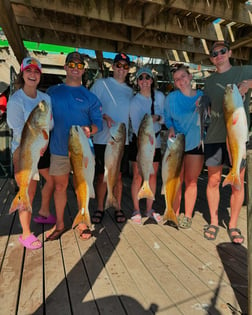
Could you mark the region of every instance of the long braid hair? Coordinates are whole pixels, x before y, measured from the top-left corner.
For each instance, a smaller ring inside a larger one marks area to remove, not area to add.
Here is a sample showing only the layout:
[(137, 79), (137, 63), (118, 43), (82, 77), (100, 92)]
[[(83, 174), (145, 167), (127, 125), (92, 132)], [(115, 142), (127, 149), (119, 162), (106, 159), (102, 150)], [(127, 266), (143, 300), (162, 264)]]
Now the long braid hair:
[(155, 95), (155, 86), (154, 79), (152, 79), (153, 83), (152, 81), (151, 88), (151, 97), (152, 101), (151, 108), (151, 115), (154, 115), (155, 113), (154, 109)]

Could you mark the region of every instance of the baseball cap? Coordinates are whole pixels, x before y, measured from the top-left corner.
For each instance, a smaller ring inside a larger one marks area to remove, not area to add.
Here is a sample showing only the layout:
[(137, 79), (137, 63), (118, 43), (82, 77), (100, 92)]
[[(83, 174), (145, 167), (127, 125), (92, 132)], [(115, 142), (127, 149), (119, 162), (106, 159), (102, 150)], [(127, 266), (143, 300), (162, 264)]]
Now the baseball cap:
[(72, 61), (77, 60), (84, 64), (84, 59), (83, 55), (82, 55), (78, 52), (72, 52), (67, 55), (65, 63), (67, 64), (67, 63)]
[(122, 60), (126, 61), (127, 64), (130, 65), (130, 60), (128, 56), (126, 54), (122, 53), (118, 53), (115, 57), (114, 59), (114, 63), (119, 62), (117, 61), (122, 61)]
[(136, 78), (138, 79), (140, 75), (145, 74), (143, 73), (147, 74), (152, 78), (154, 77), (152, 72), (150, 68), (144, 67), (143, 67), (139, 69), (136, 74)]
[(22, 72), (28, 68), (33, 67), (40, 71), (41, 73), (42, 71), (42, 67), (40, 62), (36, 59), (32, 57), (28, 57), (24, 58), (21, 64), (21, 72)]
[(210, 52), (213, 52), (215, 48), (220, 47), (225, 47), (229, 50), (230, 50), (230, 46), (229, 42), (224, 40), (225, 41), (216, 41), (212, 46), (210, 50)]

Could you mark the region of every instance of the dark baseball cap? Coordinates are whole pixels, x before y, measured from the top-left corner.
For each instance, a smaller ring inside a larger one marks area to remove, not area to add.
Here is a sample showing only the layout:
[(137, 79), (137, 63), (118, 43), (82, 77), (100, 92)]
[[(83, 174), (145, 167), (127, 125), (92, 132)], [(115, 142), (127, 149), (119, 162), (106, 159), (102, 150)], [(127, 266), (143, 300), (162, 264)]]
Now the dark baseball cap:
[(118, 62), (119, 61), (126, 61), (127, 64), (130, 65), (130, 60), (128, 56), (126, 54), (122, 53), (118, 53), (115, 57), (114, 59), (114, 63)]
[(230, 49), (230, 45), (228, 41), (222, 40), (223, 41), (218, 41), (214, 42), (214, 43), (211, 48), (210, 51), (211, 52), (212, 52), (216, 49), (214, 48), (221, 47), (226, 47), (229, 51)]
[(77, 60), (84, 64), (84, 59), (83, 55), (82, 55), (78, 52), (72, 52), (67, 55), (65, 63), (67, 64), (67, 63), (72, 61)]

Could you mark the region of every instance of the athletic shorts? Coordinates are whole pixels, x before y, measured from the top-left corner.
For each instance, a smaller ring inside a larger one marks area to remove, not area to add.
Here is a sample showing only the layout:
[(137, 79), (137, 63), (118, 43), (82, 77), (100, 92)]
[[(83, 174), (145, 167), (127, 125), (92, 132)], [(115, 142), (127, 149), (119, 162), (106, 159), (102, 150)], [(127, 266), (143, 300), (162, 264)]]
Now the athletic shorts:
[[(135, 162), (136, 160), (138, 150), (137, 145), (137, 137), (133, 135), (132, 140), (129, 145), (129, 160)], [(155, 150), (153, 162), (160, 162), (161, 160), (161, 150), (160, 148), (156, 148)]]
[(50, 175), (55, 176), (65, 175), (71, 172), (71, 167), (70, 160), (68, 156), (62, 156), (51, 154), (50, 163), (49, 173)]
[[(231, 167), (231, 164), (227, 148), (226, 143), (215, 143), (211, 144), (206, 144), (204, 145), (205, 165), (208, 166), (220, 166)], [(241, 169), (246, 167), (246, 160), (242, 158), (241, 165)]]
[(194, 149), (187, 151), (185, 151), (185, 154), (196, 155), (204, 155), (204, 153), (202, 149), (202, 145), (199, 146), (201, 147), (195, 147)]
[[(106, 145), (104, 144), (94, 144), (95, 158), (95, 171), (96, 175), (99, 174), (104, 174), (105, 167), (104, 162), (105, 153)], [(123, 174), (128, 171), (128, 162), (129, 146), (127, 145), (125, 145), (124, 150), (124, 154), (122, 158), (120, 170), (121, 173)]]

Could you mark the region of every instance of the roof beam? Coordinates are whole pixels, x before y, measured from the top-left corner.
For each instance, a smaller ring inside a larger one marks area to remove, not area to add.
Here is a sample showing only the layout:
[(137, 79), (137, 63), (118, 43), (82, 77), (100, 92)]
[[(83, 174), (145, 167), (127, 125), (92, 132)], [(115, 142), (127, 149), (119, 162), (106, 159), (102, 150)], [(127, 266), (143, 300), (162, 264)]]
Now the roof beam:
[(1, 0), (0, 3), (0, 25), (2, 28), (15, 55), (19, 63), (21, 64), (22, 60), (26, 55), (26, 53), (27, 53), (20, 35), (20, 31), (15, 19), (15, 17), (9, 0)]
[[(110, 8), (107, 1), (92, 1), (98, 5), (87, 7), (87, 1), (70, 1), (64, 2), (61, 0), (48, 1), (34, 0), (30, 1), (24, 0), (11, 0), (11, 4), (21, 4), (25, 6), (29, 6), (44, 9), (66, 13), (78, 16), (79, 15), (88, 17), (94, 19), (103, 20), (107, 22), (128, 24), (140, 27), (139, 23), (142, 23), (140, 12), (143, 8), (137, 2), (141, 3), (141, 1), (136, 1), (134, 9), (130, 8), (125, 10), (126, 6), (122, 6), (120, 1), (114, 1), (114, 6), (113, 15), (111, 15)], [(178, 0), (174, 1), (160, 0), (144, 0), (145, 5), (151, 5), (153, 10), (154, 6), (162, 7), (162, 11), (159, 15), (159, 19), (169, 9), (177, 9), (186, 11), (190, 10), (199, 14), (206, 15), (218, 18), (221, 17), (228, 21), (233, 21), (239, 23), (251, 25), (251, 21), (249, 15), (249, 11), (251, 11), (252, 7), (234, 0), (230, 1), (230, 5), (228, 6), (226, 1), (221, 0), (209, 1), (187, 0)]]
[[(95, 37), (91, 34), (85, 35), (81, 35), (77, 32), (74, 37), (72, 33), (66, 33), (59, 30), (48, 30), (44, 32), (40, 32), (33, 27), (24, 27), (21, 32), (22, 38), (28, 41), (36, 41), (39, 35), (40, 42), (59, 45), (63, 43), (68, 46), (98, 50), (102, 49), (104, 51), (114, 52), (123, 51), (130, 53), (134, 52), (137, 55), (149, 56), (159, 58), (164, 58), (163, 50), (169, 50), (174, 49), (180, 51), (186, 51), (190, 54), (195, 53), (199, 55), (204, 56), (204, 60), (209, 57), (205, 53), (200, 40), (182, 40), (174, 35), (167, 35), (166, 41), (160, 43), (157, 38), (154, 38), (151, 31), (136, 41), (135, 42), (116, 40)], [(246, 50), (242, 50), (238, 55), (236, 51), (232, 54), (234, 58), (240, 58), (247, 61), (249, 57), (249, 49)], [(137, 49), (142, 52), (137, 52)]]

